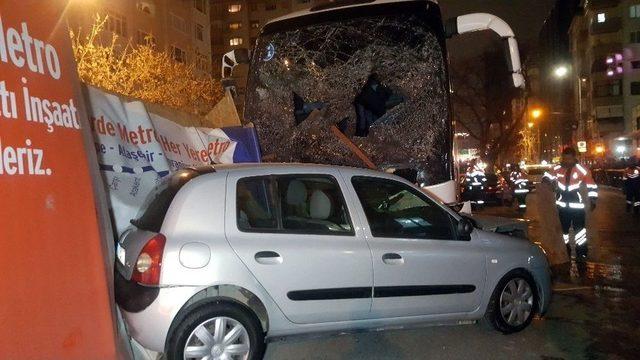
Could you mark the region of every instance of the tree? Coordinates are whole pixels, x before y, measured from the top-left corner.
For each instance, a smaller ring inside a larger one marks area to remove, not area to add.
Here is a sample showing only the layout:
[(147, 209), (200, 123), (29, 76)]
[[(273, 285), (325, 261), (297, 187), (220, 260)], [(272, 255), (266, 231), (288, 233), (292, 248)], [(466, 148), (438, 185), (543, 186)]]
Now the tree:
[(520, 133), (520, 147), (519, 152), (523, 160), (528, 161), (532, 161), (536, 160), (536, 156), (537, 150), (536, 151), (537, 143), (537, 138), (535, 133), (532, 129), (524, 126)]
[(168, 53), (157, 50), (150, 38), (145, 44), (133, 46), (129, 43), (120, 47), (117, 35), (112, 35), (110, 42), (103, 44), (101, 34), (108, 18), (97, 16), (89, 34), (83, 35), (71, 31), (73, 50), (80, 78), (84, 82), (118, 94), (140, 99), (144, 101), (163, 105), (193, 114), (204, 115), (222, 98), (223, 94), (219, 81), (194, 74), (195, 64), (174, 61)]
[(451, 71), (452, 75), (454, 112), (458, 125), (465, 129), (471, 137), (479, 143), (479, 151), (481, 156), (489, 165), (493, 165), (508, 154), (514, 154), (520, 142), (520, 138), (527, 106), (526, 92), (513, 87), (511, 76), (507, 70), (507, 65), (503, 54), (498, 51), (490, 51), (485, 53), (477, 60), (454, 64)]

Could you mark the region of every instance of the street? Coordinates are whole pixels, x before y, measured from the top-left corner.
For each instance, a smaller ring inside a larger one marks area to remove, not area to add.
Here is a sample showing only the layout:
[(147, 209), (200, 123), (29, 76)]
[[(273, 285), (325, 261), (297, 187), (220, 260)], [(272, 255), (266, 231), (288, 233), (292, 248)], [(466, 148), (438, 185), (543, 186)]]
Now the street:
[[(502, 359), (636, 359), (640, 345), (640, 284), (636, 279), (640, 274), (640, 231), (637, 227), (639, 220), (624, 212), (624, 198), (619, 190), (601, 189), (597, 210), (588, 218), (590, 234), (590, 260), (585, 269), (578, 270), (577, 266), (554, 266), (554, 295), (549, 312), (544, 318), (534, 320), (532, 326), (517, 334), (506, 336), (476, 324), (362, 333), (324, 337), (286, 339), (270, 343), (265, 359), (421, 359), (469, 359), (473, 358)], [(528, 199), (529, 209), (525, 217), (530, 219), (530, 236), (534, 241), (543, 236), (542, 225), (549, 220), (536, 214), (538, 195), (534, 192)], [(517, 217), (515, 209), (503, 207), (488, 207), (481, 212), (494, 215)]]
[(640, 105), (640, 1), (603, 0), (153, 0), (0, 0), (0, 289), (0, 359), (258, 360), (265, 359), (640, 359)]

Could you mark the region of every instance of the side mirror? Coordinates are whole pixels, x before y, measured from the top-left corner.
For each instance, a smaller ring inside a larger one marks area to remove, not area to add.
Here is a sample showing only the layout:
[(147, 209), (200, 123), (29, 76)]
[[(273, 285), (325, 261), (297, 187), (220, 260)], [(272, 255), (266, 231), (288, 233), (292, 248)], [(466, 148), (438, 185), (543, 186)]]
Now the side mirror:
[(457, 213), (459, 213), (462, 209), (464, 205), (464, 203), (462, 202), (457, 202), (455, 203), (447, 204), (448, 207)]
[(512, 75), (514, 86), (518, 88), (525, 88), (525, 79), (522, 71), (522, 67), (518, 45), (514, 33), (509, 25), (503, 20), (495, 15), (483, 13), (475, 13), (459, 16), (447, 21), (445, 28), (446, 36), (449, 38), (459, 34), (463, 34), (478, 31), (491, 30), (500, 36), (505, 43), (505, 50), (507, 57), (507, 62)]
[(222, 74), (222, 79), (230, 78), (233, 74), (233, 69), (239, 64), (249, 64), (249, 49), (235, 49), (223, 55), (221, 72)]
[(471, 234), (472, 233), (474, 229), (474, 225), (470, 219), (463, 217), (458, 222), (457, 226), (457, 230), (458, 234), (461, 239), (469, 239)]

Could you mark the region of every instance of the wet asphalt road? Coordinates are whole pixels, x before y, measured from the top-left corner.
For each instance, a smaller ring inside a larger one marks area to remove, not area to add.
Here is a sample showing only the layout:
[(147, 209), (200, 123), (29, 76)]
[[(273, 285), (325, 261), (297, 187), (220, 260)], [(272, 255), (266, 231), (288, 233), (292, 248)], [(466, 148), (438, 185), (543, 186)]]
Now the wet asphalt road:
[[(328, 337), (284, 340), (269, 344), (265, 359), (501, 359), (640, 359), (640, 219), (624, 212), (624, 197), (618, 190), (602, 189), (597, 209), (589, 216), (590, 244), (590, 258), (586, 266), (578, 266), (574, 263), (554, 266), (554, 296), (548, 313), (543, 319), (535, 319), (531, 326), (521, 333), (506, 336), (476, 324), (354, 334)], [(536, 205), (539, 196), (534, 193), (528, 197), (529, 209), (524, 217), (529, 218), (532, 241), (544, 233), (545, 225), (549, 220), (539, 214)], [(514, 218), (519, 216), (515, 210), (505, 207), (490, 207), (481, 212)]]

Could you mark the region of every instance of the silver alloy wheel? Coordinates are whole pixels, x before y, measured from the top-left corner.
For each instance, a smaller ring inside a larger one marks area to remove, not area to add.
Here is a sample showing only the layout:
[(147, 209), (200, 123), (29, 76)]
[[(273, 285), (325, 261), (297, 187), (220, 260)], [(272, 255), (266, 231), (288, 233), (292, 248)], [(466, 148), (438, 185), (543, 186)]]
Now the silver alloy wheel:
[(528, 282), (522, 278), (514, 278), (507, 283), (503, 289), (500, 298), (500, 310), (502, 317), (508, 325), (516, 327), (523, 325), (527, 320), (532, 312), (534, 299), (532, 290)]
[(205, 321), (196, 327), (189, 336), (185, 344), (184, 351), (184, 359), (219, 360), (248, 360), (250, 351), (250, 341), (248, 333), (244, 326), (236, 320), (228, 317), (215, 317)]

